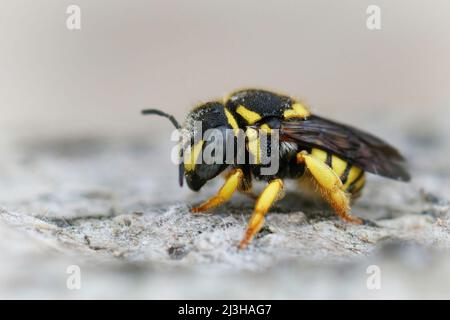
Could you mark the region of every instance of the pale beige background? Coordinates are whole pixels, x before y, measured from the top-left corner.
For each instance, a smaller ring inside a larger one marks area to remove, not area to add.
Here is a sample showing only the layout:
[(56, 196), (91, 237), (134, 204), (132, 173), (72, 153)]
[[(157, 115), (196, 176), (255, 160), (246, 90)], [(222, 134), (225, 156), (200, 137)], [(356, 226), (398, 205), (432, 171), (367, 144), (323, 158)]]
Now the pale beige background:
[[(0, 0), (0, 298), (231, 298), (235, 299), (276, 298), (450, 298), (450, 264), (450, 126), (450, 4), (449, 0), (324, 1), (192, 0), (186, 1)], [(361, 127), (391, 142), (406, 156), (413, 180), (406, 184), (370, 175), (362, 197), (353, 206), (353, 214), (375, 221), (380, 227), (350, 225), (339, 221), (332, 211), (287, 184), (286, 198), (275, 205), (267, 217), (266, 228), (245, 252), (236, 250), (254, 204), (241, 194), (211, 215), (192, 216), (187, 209), (212, 195), (220, 187), (220, 179), (213, 180), (198, 194), (177, 185), (177, 168), (170, 161), (169, 124), (166, 120), (139, 116), (141, 107), (162, 107), (181, 119), (195, 103), (222, 96), (240, 86), (258, 86), (280, 90), (302, 98), (314, 112)], [(376, 3), (382, 8), (382, 31), (369, 31), (366, 27), (366, 7)], [(66, 7), (77, 3), (82, 9), (82, 31), (66, 30)], [(76, 264), (82, 269), (82, 291), (67, 290), (67, 266)], [(382, 290), (368, 290), (366, 285), (368, 264), (382, 268)]]
[[(124, 135), (147, 134), (158, 126), (169, 131), (168, 124), (139, 117), (138, 111), (142, 106), (157, 106), (175, 113), (181, 119), (193, 104), (223, 95), (240, 86), (258, 86), (281, 90), (301, 98), (320, 114), (330, 114), (337, 119), (351, 121), (352, 111), (370, 110), (375, 115), (399, 111), (409, 114), (411, 109), (432, 111), (450, 103), (450, 2), (445, 0), (372, 1), (351, 0), (341, 1), (256, 1), (227, 0), (223, 1), (194, 0), (190, 1), (117, 1), (3, 0), (0, 5), (0, 124), (2, 137), (14, 136), (51, 137), (70, 135)], [(82, 31), (70, 31), (65, 28), (66, 9), (69, 4), (78, 4), (82, 11)], [(382, 31), (369, 31), (366, 27), (366, 9), (369, 4), (378, 4), (382, 10)]]

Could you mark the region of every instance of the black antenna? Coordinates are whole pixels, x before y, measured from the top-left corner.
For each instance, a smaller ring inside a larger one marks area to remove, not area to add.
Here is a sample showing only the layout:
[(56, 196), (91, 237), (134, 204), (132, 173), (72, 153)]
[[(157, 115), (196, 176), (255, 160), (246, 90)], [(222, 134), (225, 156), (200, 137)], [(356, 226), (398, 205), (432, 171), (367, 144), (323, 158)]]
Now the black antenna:
[[(164, 117), (169, 119), (176, 129), (180, 130), (181, 128), (180, 124), (178, 122), (173, 115), (168, 114), (160, 110), (156, 109), (144, 109), (146, 110), (142, 110), (142, 114), (145, 115), (156, 115)], [(182, 161), (179, 165), (179, 184), (182, 188), (183, 185), (184, 179), (184, 165)], [(181, 148), (180, 153), (180, 159), (184, 158), (183, 157), (183, 153)]]
[(169, 119), (176, 129), (180, 129), (181, 127), (180, 125), (173, 115), (168, 114), (160, 110), (156, 109), (144, 109), (146, 110), (142, 110), (142, 114), (145, 115), (156, 115), (164, 117)]

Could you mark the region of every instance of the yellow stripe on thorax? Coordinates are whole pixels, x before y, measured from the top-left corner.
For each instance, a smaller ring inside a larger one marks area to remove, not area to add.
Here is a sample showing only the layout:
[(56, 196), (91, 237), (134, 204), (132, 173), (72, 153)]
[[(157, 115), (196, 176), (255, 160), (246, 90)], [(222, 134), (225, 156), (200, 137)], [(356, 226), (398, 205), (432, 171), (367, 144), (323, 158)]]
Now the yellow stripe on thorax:
[(198, 158), (202, 150), (202, 148), (204, 141), (200, 140), (198, 143), (193, 146), (194, 147), (190, 146), (185, 150), (184, 157), (184, 165), (185, 171), (189, 172), (194, 170)]
[(224, 108), (225, 114), (227, 118), (228, 123), (229, 123), (233, 130), (235, 135), (239, 134), (238, 133), (239, 127), (236, 120), (229, 110), (226, 108)]
[(257, 113), (248, 109), (245, 107), (241, 105), (240, 104), (236, 110), (236, 112), (246, 120), (249, 125), (251, 125), (255, 123), (260, 120), (261, 120), (261, 116)]
[(285, 119), (296, 118), (305, 118), (311, 115), (308, 109), (303, 105), (298, 102), (295, 102), (291, 107), (291, 108), (284, 111), (283, 115)]

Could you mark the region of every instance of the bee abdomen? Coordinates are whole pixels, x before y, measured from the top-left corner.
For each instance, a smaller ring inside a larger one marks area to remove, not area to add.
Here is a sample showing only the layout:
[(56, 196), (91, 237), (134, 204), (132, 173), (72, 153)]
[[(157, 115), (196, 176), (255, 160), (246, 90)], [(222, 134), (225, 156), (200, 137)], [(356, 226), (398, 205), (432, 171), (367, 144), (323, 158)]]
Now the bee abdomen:
[(340, 178), (344, 186), (344, 190), (352, 194), (358, 194), (363, 187), (365, 183), (365, 172), (360, 168), (351, 164), (350, 162), (346, 161), (335, 155), (329, 152), (316, 148), (312, 148), (311, 153), (313, 155), (327, 164)]

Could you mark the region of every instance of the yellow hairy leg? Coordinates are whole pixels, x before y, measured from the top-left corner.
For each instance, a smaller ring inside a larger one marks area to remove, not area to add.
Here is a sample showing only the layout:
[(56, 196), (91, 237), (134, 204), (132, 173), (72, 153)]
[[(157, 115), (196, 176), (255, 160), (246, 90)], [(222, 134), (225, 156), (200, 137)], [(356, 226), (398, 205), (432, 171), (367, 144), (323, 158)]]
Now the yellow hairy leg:
[(327, 201), (333, 208), (338, 215), (345, 221), (361, 224), (364, 222), (360, 218), (352, 216), (350, 213), (350, 195), (344, 191), (344, 187), (338, 175), (325, 163), (316, 157), (304, 151), (297, 154), (297, 163), (304, 163), (318, 185), (322, 192), (322, 194)]
[(226, 202), (231, 198), (234, 193), (238, 188), (243, 178), (243, 173), (241, 169), (237, 169), (230, 173), (226, 180), (224, 184), (215, 196), (214, 196), (199, 206), (191, 209), (191, 213), (198, 213), (203, 212), (218, 206)]
[(264, 216), (268, 211), (274, 202), (280, 197), (283, 187), (283, 183), (281, 179), (276, 179), (269, 182), (269, 183), (262, 192), (257, 201), (252, 215), (249, 222), (246, 232), (242, 240), (239, 245), (239, 249), (244, 249), (251, 241), (255, 235), (259, 232), (263, 225), (265, 220)]
[(251, 190), (244, 190), (238, 189), (239, 192), (244, 195), (253, 200), (257, 200), (258, 199), (258, 195)]

